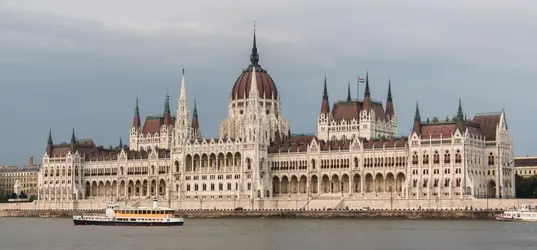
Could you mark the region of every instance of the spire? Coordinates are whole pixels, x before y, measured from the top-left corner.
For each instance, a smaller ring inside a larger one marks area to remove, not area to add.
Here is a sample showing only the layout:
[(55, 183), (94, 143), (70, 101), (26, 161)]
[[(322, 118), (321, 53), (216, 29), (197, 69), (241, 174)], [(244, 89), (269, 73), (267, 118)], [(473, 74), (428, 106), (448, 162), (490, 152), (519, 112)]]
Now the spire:
[(257, 50), (256, 41), (255, 24), (255, 20), (254, 22), (254, 27), (253, 42), (252, 51), (250, 57), (251, 65), (256, 66), (258, 66), (259, 60), (259, 56)]
[(389, 78), (388, 94), (387, 100), (390, 101), (392, 101), (391, 84), (391, 79)]
[(75, 153), (76, 151), (77, 142), (76, 140), (75, 131), (73, 127), (71, 139), (70, 149), (71, 153)]
[(328, 96), (327, 85), (327, 81), (326, 74), (325, 72), (324, 83), (324, 88), (323, 92), (321, 108), (321, 112), (319, 113), (327, 115), (330, 113), (330, 109)]
[(350, 82), (349, 80), (348, 86), (347, 101), (347, 102), (351, 102), (351, 89)]
[(53, 147), (53, 142), (51, 132), (51, 130), (49, 130), (49, 134), (47, 142), (46, 152), (48, 156), (52, 156), (53, 149), (54, 145)]
[(370, 95), (370, 89), (369, 84), (368, 73), (366, 70), (366, 82), (365, 91), (364, 95), (369, 97)]
[(416, 103), (416, 108), (414, 117), (413, 132), (415, 132), (419, 135), (417, 136), (421, 136), (421, 118), (419, 110), (419, 105), (417, 101)]
[(183, 100), (182, 99), (182, 98), (186, 98), (186, 94), (185, 79), (185, 70), (183, 67), (182, 72), (181, 85), (180, 90), (180, 94), (179, 101)]
[(76, 142), (75, 131), (73, 127), (72, 131), (71, 142), (70, 140), (71, 144), (76, 144)]
[(119, 141), (119, 148), (122, 149), (123, 149), (123, 146), (122, 139), (120, 136)]
[(414, 118), (414, 121), (421, 121), (421, 118), (419, 110), (419, 106), (418, 102), (416, 102), (416, 106)]
[(49, 131), (48, 141), (47, 139), (47, 145), (51, 145), (52, 147), (53, 143), (51, 132), (51, 128)]
[(366, 70), (366, 80), (365, 78), (366, 84), (364, 94), (363, 105), (363, 109), (366, 110), (370, 110), (372, 107), (370, 95), (369, 80), (368, 76), (368, 72)]
[(169, 94), (166, 94), (166, 98), (164, 108), (164, 112), (163, 116), (164, 120), (164, 125), (170, 125), (172, 124), (170, 110), (169, 100), (170, 98)]
[(394, 107), (392, 98), (391, 87), (391, 80), (389, 77), (388, 92), (386, 105), (386, 109), (385, 113), (387, 117), (393, 117), (395, 112), (394, 111)]
[(201, 139), (201, 135), (199, 125), (198, 115), (197, 108), (197, 103), (195, 98), (194, 101), (194, 106), (191, 123), (191, 127), (193, 134), (193, 139)]
[(139, 108), (138, 97), (136, 97), (136, 105), (134, 115), (132, 127), (137, 128), (141, 127), (140, 116), (139, 112)]
[(457, 119), (461, 120), (461, 122), (464, 118), (464, 115), (462, 107), (461, 99), (459, 97), (459, 101), (457, 115)]

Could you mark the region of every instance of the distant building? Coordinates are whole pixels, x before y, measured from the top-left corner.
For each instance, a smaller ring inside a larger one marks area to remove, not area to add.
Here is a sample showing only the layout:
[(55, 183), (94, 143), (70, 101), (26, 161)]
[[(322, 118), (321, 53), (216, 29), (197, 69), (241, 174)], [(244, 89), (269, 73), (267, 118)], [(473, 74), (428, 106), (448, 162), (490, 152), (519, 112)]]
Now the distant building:
[(20, 185), (20, 191), (24, 193), (29, 197), (33, 195), (37, 195), (37, 186), (39, 169), (39, 165), (33, 165), (33, 157), (30, 157), (30, 163), (26, 166), (6, 166), (0, 167), (0, 194), (3, 198), (15, 192), (14, 188), (17, 181)]
[(534, 157), (525, 156), (527, 157), (515, 157), (515, 170), (516, 174), (522, 177), (530, 177), (534, 175), (537, 175), (537, 157), (533, 156)]

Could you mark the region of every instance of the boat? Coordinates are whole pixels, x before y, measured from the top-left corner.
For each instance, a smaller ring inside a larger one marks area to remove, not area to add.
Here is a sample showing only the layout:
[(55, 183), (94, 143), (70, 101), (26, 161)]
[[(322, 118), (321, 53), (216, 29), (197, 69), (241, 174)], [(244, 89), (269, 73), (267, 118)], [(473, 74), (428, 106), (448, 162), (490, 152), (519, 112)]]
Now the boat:
[(529, 205), (523, 204), (525, 205), (520, 205), (517, 209), (504, 211), (503, 213), (497, 215), (495, 218), (498, 221), (512, 221), (533, 222), (537, 222), (537, 206), (533, 205)]
[(74, 225), (90, 225), (113, 226), (182, 226), (184, 223), (183, 217), (175, 217), (175, 210), (168, 208), (158, 206), (158, 199), (153, 199), (153, 207), (134, 207), (134, 206), (122, 208), (110, 201), (106, 204), (105, 214), (101, 215), (74, 215), (73, 218)]

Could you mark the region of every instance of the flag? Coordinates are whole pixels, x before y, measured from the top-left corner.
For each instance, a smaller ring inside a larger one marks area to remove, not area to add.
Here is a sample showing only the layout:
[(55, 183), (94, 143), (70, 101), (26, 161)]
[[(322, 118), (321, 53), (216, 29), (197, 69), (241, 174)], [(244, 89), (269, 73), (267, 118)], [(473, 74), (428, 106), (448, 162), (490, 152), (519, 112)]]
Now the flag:
[(361, 77), (358, 76), (358, 81), (359, 83), (363, 83), (365, 79)]

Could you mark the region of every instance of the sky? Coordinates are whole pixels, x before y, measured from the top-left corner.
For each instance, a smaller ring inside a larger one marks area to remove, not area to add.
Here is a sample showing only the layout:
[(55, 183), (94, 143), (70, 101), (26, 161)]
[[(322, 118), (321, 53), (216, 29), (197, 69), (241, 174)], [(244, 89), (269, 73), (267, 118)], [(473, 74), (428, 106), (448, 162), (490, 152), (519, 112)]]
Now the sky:
[[(69, 140), (73, 127), (78, 139), (92, 139), (103, 146), (118, 145), (120, 136), (127, 143), (137, 95), (142, 116), (163, 114), (166, 93), (170, 93), (172, 113), (176, 111), (182, 68), (185, 68), (186, 89), (191, 108), (195, 98), (197, 102), (201, 129), (205, 137), (217, 137), (220, 121), (227, 116), (227, 101), (235, 80), (249, 64), (254, 20), (261, 64), (275, 81), (281, 97), (283, 115), (290, 121), (292, 133), (315, 133), (317, 116), (320, 110), (323, 81), (326, 72), (330, 102), (346, 98), (347, 83), (351, 81), (353, 99), (357, 93), (356, 77), (368, 71), (373, 99), (385, 102), (390, 77), (400, 136), (408, 135), (412, 126), (415, 103), (419, 101), (422, 119), (456, 115), (459, 97), (467, 115), (505, 110), (510, 132), (514, 140), (515, 153), (520, 156), (536, 154), (534, 128), (537, 118), (531, 110), (537, 110), (535, 76), (537, 61), (537, 1), (460, 0), (394, 1), (247, 0), (192, 1), (160, 0), (155, 1), (135, 0), (0, 0), (0, 165), (25, 165), (29, 156), (40, 162), (44, 154), (49, 130), (55, 143)], [(363, 84), (358, 92), (363, 95)]]

